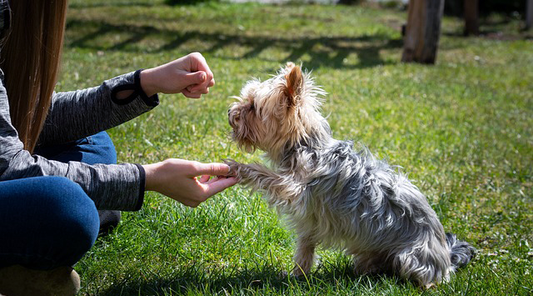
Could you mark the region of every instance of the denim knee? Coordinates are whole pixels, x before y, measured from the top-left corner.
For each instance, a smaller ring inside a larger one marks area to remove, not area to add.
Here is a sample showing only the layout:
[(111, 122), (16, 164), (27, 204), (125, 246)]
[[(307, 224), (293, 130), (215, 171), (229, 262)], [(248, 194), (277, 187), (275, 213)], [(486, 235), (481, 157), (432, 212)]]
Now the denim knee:
[(107, 132), (103, 131), (91, 136), (87, 137), (89, 143), (85, 145), (81, 145), (82, 149), (84, 153), (82, 161), (89, 164), (95, 164), (99, 163), (106, 164), (117, 164), (117, 156), (115, 147), (113, 142)]
[(51, 269), (59, 266), (74, 265), (91, 248), (95, 241), (99, 230), (99, 220), (97, 211), (93, 201), (84, 192), (79, 185), (64, 177), (47, 176), (0, 182), (1, 191), (0, 196), (0, 237), (11, 243), (0, 246), (0, 264), (19, 264), (38, 269)]
[(63, 177), (50, 177), (55, 185), (47, 191), (46, 198), (50, 198), (50, 202), (43, 208), (44, 214), (48, 212), (56, 212), (57, 214), (50, 221), (51, 229), (63, 229), (63, 235), (56, 238), (59, 240), (63, 240), (66, 245), (78, 250), (78, 253), (84, 254), (91, 248), (95, 241), (98, 234), (99, 226), (99, 219), (96, 207), (94, 203), (86, 194), (79, 185), (68, 179)]
[(35, 154), (39, 155), (51, 160), (56, 160), (62, 162), (77, 161), (91, 164), (95, 164), (99, 163), (104, 164), (115, 164), (117, 161), (117, 157), (115, 147), (107, 132), (103, 131), (96, 134), (71, 142), (57, 145), (39, 146), (34, 150)]

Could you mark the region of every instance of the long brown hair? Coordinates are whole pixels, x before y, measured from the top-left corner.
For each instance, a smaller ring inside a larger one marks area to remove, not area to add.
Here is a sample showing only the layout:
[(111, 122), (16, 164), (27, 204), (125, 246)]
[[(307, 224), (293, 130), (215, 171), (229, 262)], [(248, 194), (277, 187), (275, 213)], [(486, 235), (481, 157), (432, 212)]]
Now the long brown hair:
[(11, 119), (26, 149), (31, 152), (34, 148), (47, 115), (58, 74), (65, 27), (67, 0), (15, 0), (10, 2), (12, 13), (12, 19), (10, 31), (0, 52), (0, 66), (5, 74), (5, 85), (9, 99)]

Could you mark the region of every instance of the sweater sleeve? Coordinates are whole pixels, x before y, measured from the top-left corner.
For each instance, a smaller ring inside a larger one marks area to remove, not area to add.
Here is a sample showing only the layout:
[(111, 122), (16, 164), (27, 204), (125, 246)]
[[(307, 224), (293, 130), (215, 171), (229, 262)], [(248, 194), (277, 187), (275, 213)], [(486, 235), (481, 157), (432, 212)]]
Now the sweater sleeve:
[[(148, 97), (142, 89), (140, 82), (140, 70), (105, 81), (101, 86), (76, 91), (55, 93), (37, 145), (60, 144), (76, 140), (116, 126), (132, 119), (152, 109), (159, 104), (158, 95)], [(127, 90), (134, 91), (128, 98), (118, 100), (116, 96), (118, 92)]]
[[(90, 165), (74, 161), (66, 163), (50, 160), (37, 155), (32, 155), (23, 147), (23, 143), (19, 140), (17, 132), (11, 122), (9, 110), (9, 103), (5, 87), (0, 81), (0, 181), (39, 176), (63, 176), (79, 184), (82, 188), (95, 203), (98, 209), (129, 210), (138, 210), (142, 206), (144, 190), (144, 171), (141, 166), (130, 164), (106, 165), (102, 164)], [(132, 78), (136, 75), (132, 73), (107, 82), (99, 88), (62, 95), (56, 99), (58, 105), (71, 115), (63, 117), (57, 113), (59, 109), (54, 110), (54, 120), (48, 124), (53, 124), (46, 138), (52, 141), (59, 139), (67, 141), (71, 138), (79, 138), (80, 133), (71, 131), (75, 116), (83, 116), (82, 123), (75, 126), (84, 129), (81, 134), (90, 134), (103, 128), (112, 126), (150, 109), (144, 99), (139, 97), (138, 90), (119, 108), (115, 102), (105, 102), (111, 93), (118, 90), (111, 85), (127, 86), (127, 83), (119, 83), (123, 79)], [(80, 105), (79, 109), (84, 111), (66, 111), (67, 107), (75, 109)], [(85, 127), (93, 122), (99, 128)], [(107, 124), (98, 123), (99, 119), (90, 117), (98, 117)], [(106, 107), (114, 110), (105, 110)], [(69, 135), (60, 135), (67, 132)], [(113, 116), (113, 119), (106, 118)]]

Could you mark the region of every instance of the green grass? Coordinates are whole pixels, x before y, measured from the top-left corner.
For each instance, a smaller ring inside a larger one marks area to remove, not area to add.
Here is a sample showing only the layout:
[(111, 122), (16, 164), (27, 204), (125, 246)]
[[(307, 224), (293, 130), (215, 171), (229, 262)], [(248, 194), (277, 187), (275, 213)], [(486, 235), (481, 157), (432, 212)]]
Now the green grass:
[(151, 112), (109, 131), (116, 145), (120, 162), (148, 163), (172, 157), (208, 162), (231, 158), (244, 162), (260, 160), (260, 156), (241, 153), (229, 139), (226, 110), (245, 82), (252, 77), (267, 78), (288, 60), (304, 64), (328, 93), (323, 110), (328, 116), (335, 138), (354, 140), (369, 147), (374, 154), (402, 167), (427, 196), (446, 229), (473, 244), (480, 251), (475, 260), (448, 282), (426, 292), (394, 277), (359, 277), (352, 274), (350, 260), (340, 252), (320, 250), (321, 262), (307, 279), (299, 281), (279, 275), (291, 268), (294, 235), (260, 197), (236, 186), (214, 197), (196, 209), (189, 209), (156, 193), (147, 193), (143, 210), (124, 214), (123, 221), (113, 234), (100, 240), (76, 267), (82, 278), (82, 294), (91, 295), (508, 295), (531, 295), (533, 291), (533, 70), (533, 44), (530, 33), (520, 32), (520, 23), (516, 20), (503, 24), (489, 20), (480, 28), (488, 35), (474, 38), (461, 38), (461, 21), (449, 18), (444, 19), (437, 64), (433, 66), (400, 63), (402, 42), (399, 29), (406, 19), (405, 12), (381, 10), (369, 7), (232, 5), (223, 3), (194, 6), (165, 6), (161, 0), (103, 1), (72, 0), (69, 13), (62, 75), (57, 90), (69, 90), (93, 86), (118, 74), (158, 65), (194, 51), (202, 51), (213, 70), (217, 84), (203, 100), (186, 99), (180, 95), (161, 95), (161, 105)]

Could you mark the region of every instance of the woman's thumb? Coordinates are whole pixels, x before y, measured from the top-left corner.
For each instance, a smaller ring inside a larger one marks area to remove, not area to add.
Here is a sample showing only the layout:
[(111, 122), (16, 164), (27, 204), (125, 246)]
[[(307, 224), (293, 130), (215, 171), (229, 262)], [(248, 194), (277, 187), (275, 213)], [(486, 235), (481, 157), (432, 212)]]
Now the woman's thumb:
[(189, 74), (190, 81), (190, 85), (194, 85), (203, 83), (206, 79), (207, 74), (203, 71), (199, 71)]
[(230, 170), (230, 168), (227, 164), (221, 163), (199, 163), (196, 167), (196, 175), (209, 175), (211, 176), (224, 175), (224, 176), (228, 174)]

